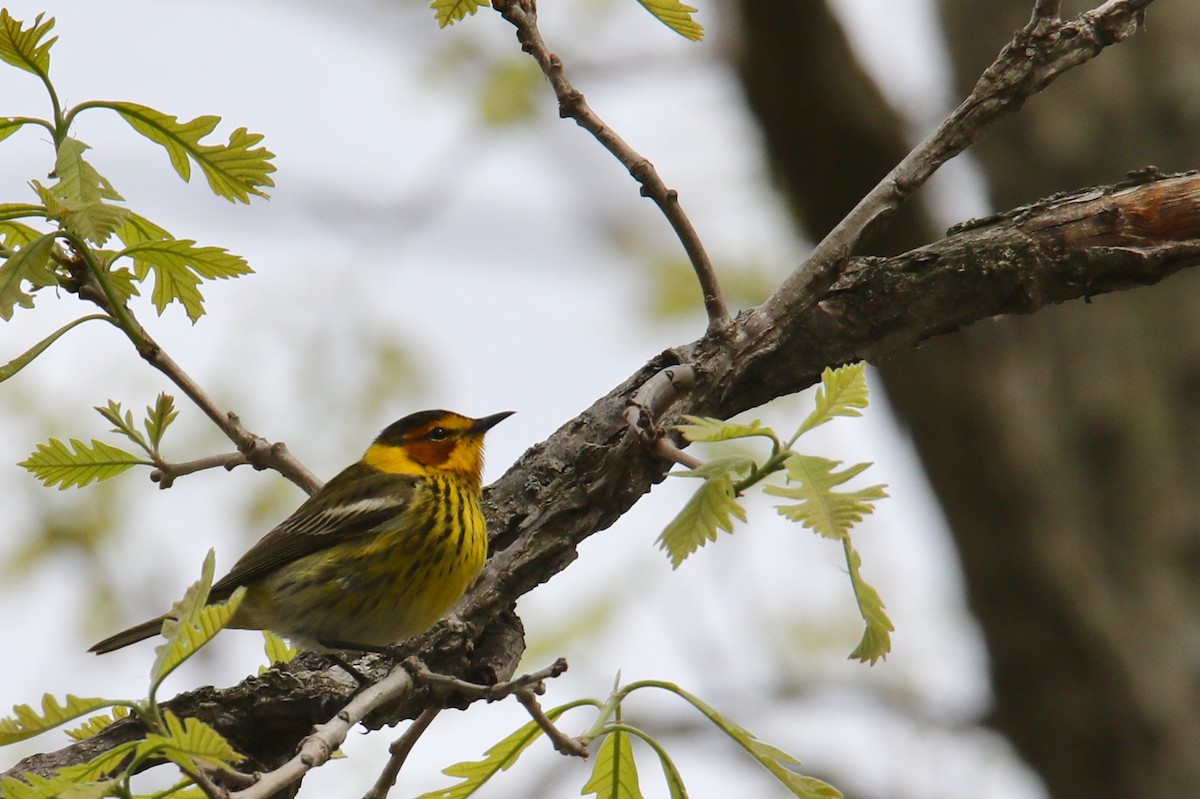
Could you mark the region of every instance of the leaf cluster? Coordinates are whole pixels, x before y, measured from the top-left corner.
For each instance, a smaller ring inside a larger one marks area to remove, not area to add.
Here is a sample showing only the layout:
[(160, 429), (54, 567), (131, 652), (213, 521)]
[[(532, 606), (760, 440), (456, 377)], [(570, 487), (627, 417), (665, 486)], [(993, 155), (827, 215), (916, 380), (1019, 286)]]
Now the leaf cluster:
[(860, 363), (824, 370), (812, 409), (792, 437), (785, 442), (760, 422), (734, 423), (712, 418), (691, 417), (677, 428), (689, 442), (725, 442), (738, 439), (764, 438), (772, 444), (770, 454), (760, 461), (742, 453), (721, 457), (674, 475), (702, 479), (701, 485), (657, 539), (675, 568), (702, 546), (717, 539), (720, 532), (733, 533), (736, 521), (747, 522), (747, 514), (739, 499), (745, 491), (778, 472), (786, 476), (785, 485), (764, 484), (764, 493), (793, 501), (775, 506), (778, 513), (819, 535), (842, 542), (851, 584), (865, 627), (862, 638), (849, 657), (873, 664), (890, 651), (890, 633), (894, 628), (885, 611), (881, 596), (861, 575), (861, 557), (851, 544), (851, 528), (874, 510), (875, 502), (888, 496), (882, 484), (847, 491), (840, 488), (871, 466), (865, 462), (840, 469), (841, 462), (797, 452), (794, 445), (804, 434), (836, 418), (860, 416), (869, 402), (864, 365)]
[(38, 445), (30, 456), (18, 464), (30, 472), (48, 487), (57, 487), (61, 490), (73, 487), (83, 487), (93, 482), (112, 478), (137, 465), (159, 466), (163, 463), (160, 447), (164, 433), (177, 416), (172, 396), (161, 392), (153, 406), (147, 406), (142, 430), (135, 425), (132, 412), (123, 410), (120, 403), (109, 400), (106, 406), (94, 409), (113, 425), (112, 431), (130, 440), (145, 453), (144, 457), (95, 439), (89, 444), (74, 438), (67, 443), (55, 438)]
[(264, 189), (272, 186), (273, 154), (261, 145), (262, 135), (238, 127), (225, 141), (208, 142), (221, 119), (207, 114), (188, 121), (133, 102), (92, 100), (64, 109), (51, 76), (54, 19), (38, 15), (29, 25), (0, 8), (0, 61), (41, 81), (52, 112), (46, 117), (0, 116), (0, 141), (25, 128), (42, 128), (54, 150), (49, 180), (30, 180), (33, 201), (0, 202), (0, 319), (10, 320), (18, 308), (33, 308), (37, 292), (53, 287), (96, 303), (101, 312), (70, 322), (0, 369), (0, 382), (17, 373), (67, 332), (85, 321), (103, 319), (121, 328), (139, 345), (142, 335), (125, 306), (149, 284), (151, 302), (159, 315), (172, 303), (180, 304), (193, 324), (204, 314), (203, 282), (233, 278), (252, 272), (245, 260), (219, 247), (201, 246), (191, 239), (181, 239), (126, 206), (122, 195), (89, 159), (89, 145), (73, 135), (74, 122), (84, 112), (109, 111), (128, 123), (133, 130), (164, 149), (175, 172), (187, 182), (194, 166), (199, 167), (213, 193), (232, 202), (248, 203), (252, 197), (267, 197)]
[[(150, 687), (146, 701), (69, 696), (62, 702), (47, 693), (43, 698), (40, 710), (28, 705), (14, 705), (12, 717), (0, 718), (0, 746), (22, 741), (87, 715), (87, 719), (66, 734), (77, 740), (95, 735), (113, 723), (132, 714), (138, 717), (146, 731), (142, 738), (122, 743), (82, 764), (70, 766), (47, 778), (27, 772), (22, 778), (7, 777), (0, 781), (0, 799), (52, 799), (56, 797), (134, 797), (129, 778), (155, 761), (168, 761), (177, 765), (185, 775), (172, 789), (155, 797), (194, 795), (186, 792), (193, 783), (191, 776), (203, 771), (230, 770), (244, 758), (218, 731), (196, 718), (181, 718), (159, 707), (157, 693), (165, 678), (208, 642), (226, 625), (241, 602), (244, 589), (239, 589), (227, 602), (215, 605), (206, 604), (214, 573), (214, 556), (210, 550), (199, 579), (173, 607), (163, 625), (164, 642), (156, 648), (156, 658), (150, 672)], [(110, 708), (111, 712), (94, 715), (96, 711)]]
[[(585, 706), (596, 708), (596, 719), (577, 739), (586, 746), (601, 741), (590, 774), (582, 789), (583, 795), (593, 795), (598, 799), (639, 799), (643, 796), (637, 764), (633, 751), (635, 741), (645, 745), (658, 760), (671, 799), (685, 799), (688, 795), (682, 776), (663, 743), (647, 731), (626, 723), (623, 714), (626, 701), (633, 693), (646, 689), (658, 689), (681, 698), (771, 774), (793, 796), (803, 799), (837, 799), (843, 795), (827, 783), (796, 771), (798, 760), (780, 749), (764, 742), (696, 696), (670, 682), (647, 680), (616, 687), (607, 700), (580, 699), (546, 710), (546, 717), (554, 723), (568, 711)], [(498, 773), (508, 770), (544, 731), (538, 723), (530, 721), (487, 750), (481, 760), (458, 762), (442, 772), (461, 781), (451, 786), (424, 794), (418, 799), (467, 799)]]

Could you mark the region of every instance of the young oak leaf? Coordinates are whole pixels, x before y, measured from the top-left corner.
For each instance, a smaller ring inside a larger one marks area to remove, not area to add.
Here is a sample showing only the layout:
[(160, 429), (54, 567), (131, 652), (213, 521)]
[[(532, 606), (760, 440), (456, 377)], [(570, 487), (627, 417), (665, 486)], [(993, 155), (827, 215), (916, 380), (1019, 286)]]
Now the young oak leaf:
[(194, 240), (147, 240), (131, 245), (112, 258), (128, 257), (132, 259), (136, 278), (144, 281), (152, 272), (155, 279), (151, 299), (160, 315), (171, 302), (179, 302), (184, 308), (190, 320), (194, 323), (204, 314), (203, 297), (198, 287), (202, 280), (229, 279), (254, 272), (244, 259), (220, 247), (208, 246), (197, 246)]
[(122, 435), (129, 439), (136, 444), (148, 454), (153, 454), (151, 447), (134, 424), (132, 411), (123, 411), (121, 403), (109, 399), (107, 406), (96, 406), (94, 409), (113, 425), (112, 432)]
[(123, 199), (112, 186), (82, 155), (90, 146), (79, 140), (68, 137), (59, 143), (54, 174), (58, 181), (47, 187), (36, 181), (31, 182), (45, 205), (48, 218), (60, 220), (64, 229), (76, 234), (97, 245), (102, 245), (123, 222), (128, 210), (105, 201)]
[(884, 609), (884, 603), (877, 590), (861, 577), (861, 557), (851, 544), (849, 538), (844, 538), (843, 543), (847, 565), (860, 614), (867, 625), (859, 644), (848, 656), (873, 665), (881, 658), (885, 658), (890, 651), (890, 633), (895, 629)]
[(169, 710), (164, 713), (167, 735), (148, 734), (139, 747), (139, 755), (158, 754), (191, 771), (197, 770), (195, 760), (210, 765), (228, 765), (240, 762), (245, 759), (219, 732), (201, 720), (191, 717), (181, 719)]
[(677, 476), (706, 478), (700, 487), (658, 537), (657, 542), (669, 555), (673, 568), (677, 568), (688, 556), (708, 542), (717, 540), (718, 531), (733, 532), (733, 517), (745, 522), (747, 518), (745, 510), (737, 501), (732, 478), (747, 474), (755, 463), (752, 458), (736, 455), (710, 461), (697, 469), (673, 474)]
[(837, 789), (818, 779), (801, 774), (793, 768), (800, 763), (796, 758), (777, 747), (760, 740), (752, 733), (734, 722), (694, 695), (674, 684), (656, 681), (654, 685), (674, 693), (690, 703), (724, 733), (741, 746), (795, 796), (801, 799), (841, 799), (843, 795)]
[(97, 313), (79, 318), (61, 327), (46, 337), (22, 354), (0, 367), (0, 382), (7, 380), (19, 372), (68, 331), (85, 322), (95, 320), (102, 320), (109, 321), (109, 317)]
[(46, 443), (38, 444), (34, 452), (18, 465), (33, 473), (47, 487), (57, 486), (61, 490), (73, 487), (83, 487), (93, 482), (109, 479), (136, 465), (150, 465), (150, 461), (143, 460), (130, 453), (95, 439), (89, 445), (77, 439), (70, 439), (70, 446), (57, 439), (52, 439)]
[(65, 769), (58, 774), (48, 778), (29, 772), (23, 773), (20, 779), (13, 777), (4, 777), (0, 782), (0, 796), (4, 799), (99, 799), (113, 795), (112, 790), (120, 779), (115, 777), (97, 782), (79, 780), (65, 774), (69, 769)]
[(632, 752), (630, 736), (623, 730), (617, 729), (606, 735), (596, 758), (590, 778), (581, 790), (581, 794), (595, 794), (596, 799), (642, 799), (636, 765)]
[(774, 439), (776, 434), (771, 428), (763, 426), (759, 420), (754, 420), (747, 424), (738, 424), (715, 418), (688, 415), (683, 417), (688, 424), (674, 426), (691, 442), (715, 442), (733, 439), (759, 436)]
[(268, 666), (260, 667), (259, 674), (265, 673), (270, 667), (289, 662), (299, 654), (300, 650), (281, 637), (267, 630), (263, 630), (265, 654), (268, 660)]
[[(480, 761), (463, 761), (445, 768), (442, 773), (450, 777), (461, 778), (465, 781), (455, 785), (423, 794), (416, 799), (465, 799), (470, 796), (495, 775), (510, 768), (520, 756), (543, 732), (539, 723), (530, 721), (488, 749)], [(585, 703), (585, 700), (577, 700), (545, 711), (552, 722), (568, 710)]]
[(245, 587), (237, 588), (225, 603), (211, 605), (207, 604), (215, 568), (215, 553), (210, 549), (203, 564), (201, 578), (187, 589), (183, 598), (175, 603), (164, 617), (162, 632), (166, 640), (155, 648), (156, 658), (151, 670), (151, 697), (165, 678), (206, 644), (229, 623), (241, 602), (245, 592)]
[(678, 0), (637, 0), (642, 6), (661, 22), (683, 37), (693, 41), (698, 41), (703, 38), (704, 31), (703, 26), (692, 18), (692, 14), (697, 12), (696, 8), (686, 5)]
[(144, 422), (144, 426), (152, 444), (153, 451), (158, 452), (164, 432), (178, 416), (178, 412), (174, 410), (174, 402), (173, 397), (165, 392), (161, 392), (156, 399), (154, 406), (147, 406), (147, 416)]
[(490, 7), (490, 0), (431, 0), (431, 7), (435, 12), (436, 20), (441, 28), (447, 27), (469, 15), (474, 15), (480, 7)]
[[(46, 233), (26, 242), (12, 255), (0, 264), (0, 317), (6, 321), (10, 320), (17, 305), (27, 308), (33, 307), (33, 296), (22, 287), (26, 282), (36, 289), (57, 284), (57, 279), (53, 271), (51, 258), (58, 233)], [(6, 246), (12, 246), (11, 237)], [(19, 227), (11, 224), (6, 227), (13, 228)]]
[(851, 492), (833, 491), (834, 487), (841, 485), (853, 478), (869, 467), (870, 463), (857, 464), (839, 472), (834, 470), (842, 462), (793, 452), (788, 455), (786, 465), (789, 482), (787, 486), (765, 486), (764, 491), (769, 494), (799, 500), (797, 504), (777, 505), (776, 509), (780, 514), (825, 537), (839, 539), (846, 538), (851, 527), (874, 510), (874, 502), (887, 496), (884, 485), (876, 485)]
[(51, 17), (43, 23), (44, 14), (39, 14), (30, 27), (24, 28), (22, 23), (11, 16), (7, 9), (0, 9), (0, 59), (13, 66), (43, 78), (47, 77), (49, 69), (50, 49), (57, 40), (57, 36), (48, 39), (44, 38), (55, 25), (55, 19)]
[(74, 728), (64, 730), (65, 734), (72, 739), (78, 741), (84, 740), (97, 734), (115, 722), (130, 715), (130, 708), (124, 705), (113, 707), (111, 714), (102, 714), (89, 718), (82, 724)]
[(13, 707), (13, 716), (0, 718), (0, 746), (6, 745), (30, 738), (73, 719), (113, 705), (114, 701), (100, 698), (81, 698), (70, 694), (66, 695), (66, 703), (61, 705), (54, 696), (47, 693), (43, 695), (41, 715), (31, 705), (17, 705)]
[(88, 105), (113, 109), (139, 133), (165, 148), (172, 165), (185, 182), (190, 181), (192, 160), (200, 166), (213, 192), (231, 201), (249, 203), (251, 195), (268, 196), (260, 187), (273, 187), (274, 182), (270, 175), (277, 168), (270, 162), (275, 155), (263, 147), (255, 147), (263, 138), (262, 134), (252, 133), (245, 128), (234, 130), (226, 144), (205, 144), (200, 141), (212, 133), (221, 120), (218, 116), (205, 115), (183, 123), (176, 117), (139, 104), (124, 102), (96, 102)]
[(17, 132), (22, 127), (30, 122), (28, 119), (16, 117), (0, 117), (0, 142)]
[(796, 434), (796, 438), (808, 431), (829, 421), (836, 417), (854, 417), (861, 416), (861, 409), (865, 409), (869, 402), (864, 363), (860, 362), (843, 366), (837, 369), (826, 368), (821, 375), (821, 383), (816, 392), (815, 408), (804, 421)]

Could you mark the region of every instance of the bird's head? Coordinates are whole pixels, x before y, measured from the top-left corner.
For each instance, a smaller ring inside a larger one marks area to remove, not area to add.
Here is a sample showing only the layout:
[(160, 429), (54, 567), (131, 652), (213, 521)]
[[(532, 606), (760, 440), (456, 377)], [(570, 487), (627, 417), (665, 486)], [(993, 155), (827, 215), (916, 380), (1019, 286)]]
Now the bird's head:
[(439, 473), (448, 473), (480, 483), (482, 474), (484, 433), (514, 412), (508, 411), (476, 419), (445, 410), (429, 410), (412, 414), (393, 423), (383, 430), (368, 449), (363, 459), (369, 466), (390, 473), (422, 476)]

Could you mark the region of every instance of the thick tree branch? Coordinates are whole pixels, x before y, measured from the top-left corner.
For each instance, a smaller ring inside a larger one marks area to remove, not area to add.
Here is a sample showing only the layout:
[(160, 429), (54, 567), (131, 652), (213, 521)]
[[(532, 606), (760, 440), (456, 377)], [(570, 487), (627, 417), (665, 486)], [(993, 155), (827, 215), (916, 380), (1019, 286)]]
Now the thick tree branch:
[[(665, 367), (683, 362), (696, 371), (697, 383), (666, 412), (665, 424), (685, 413), (726, 417), (815, 383), (824, 367), (857, 360), (877, 361), (936, 336), (996, 315), (1032, 312), (1045, 305), (1158, 282), (1179, 269), (1200, 264), (1200, 173), (1161, 177), (1148, 172), (1125, 184), (1064, 195), (956, 228), (948, 238), (897, 257), (855, 259), (818, 302), (766, 329), (751, 323), (754, 314), (742, 314), (731, 335), (711, 336), (659, 355), (544, 442), (530, 449), (485, 495), (494, 554), (480, 580), (459, 607), (457, 623), (445, 623), (405, 646), (436, 671), (481, 683), (510, 677), (523, 648), (522, 630), (512, 610), (517, 599), (571, 564), (581, 541), (613, 524), (671, 467), (643, 437), (631, 431), (624, 414), (634, 394)], [(314, 724), (330, 720), (355, 689), (317, 655), (304, 655), (289, 665), (225, 690), (206, 688), (181, 695), (167, 704), (174, 713), (202, 717), (266, 769), (288, 760)], [(8, 774), (47, 773), (138, 736), (137, 722), (125, 719), (85, 742), (19, 762)], [(418, 715), (430, 702), (419, 690), (401, 704), (363, 721), (372, 728)], [(355, 664), (376, 678), (388, 670), (384, 659), (371, 655)]]
[(1004, 114), (1019, 109), (1026, 99), (1042, 90), (1064, 72), (1097, 56), (1104, 48), (1130, 37), (1138, 28), (1143, 13), (1153, 0), (1111, 0), (1066, 22), (1057, 20), (1058, 3), (1038, 0), (1030, 20), (980, 78), (971, 94), (888, 174), (820, 242), (803, 265), (788, 278), (781, 290), (761, 308), (761, 324), (769, 326), (798, 307), (803, 308), (818, 302), (841, 271), (862, 238), (887, 221), (912, 192), (925, 183), (940, 166), (972, 145)]

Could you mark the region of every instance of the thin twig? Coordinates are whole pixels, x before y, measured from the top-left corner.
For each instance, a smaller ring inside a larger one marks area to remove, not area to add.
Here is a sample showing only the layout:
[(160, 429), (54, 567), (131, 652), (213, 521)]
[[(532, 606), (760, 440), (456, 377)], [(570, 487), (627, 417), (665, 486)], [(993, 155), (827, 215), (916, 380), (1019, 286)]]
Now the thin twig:
[(70, 271), (80, 284), (76, 290), (79, 297), (93, 302), (107, 314), (129, 339), (146, 362), (162, 373), (204, 412), (235, 445), (248, 463), (259, 469), (274, 469), (310, 494), (320, 488), (322, 482), (294, 457), (283, 443), (272, 443), (248, 430), (241, 422), (237, 414), (222, 409), (162, 348), (148, 333), (128, 306), (120, 304), (111, 291), (106, 291), (102, 281), (104, 270), (81, 243), (75, 245), (81, 262)]
[(669, 439), (664, 436), (655, 440), (653, 447), (655, 452), (664, 458), (690, 469), (697, 469), (704, 465), (703, 461), (688, 454), (679, 448)]
[(629, 145), (590, 108), (583, 95), (567, 78), (561, 59), (549, 50), (539, 31), (534, 3), (520, 0), (495, 0), (492, 5), (516, 30), (522, 49), (534, 58), (552, 86), (558, 102), (560, 117), (572, 119), (595, 138), (624, 165), (634, 179), (641, 185), (641, 195), (650, 198), (660, 209), (682, 243), (699, 281), (709, 322), (709, 332), (716, 332), (730, 323), (729, 312), (711, 261), (698, 234), (678, 200), (678, 192), (667, 187), (652, 163)]
[(402, 735), (389, 746), (390, 757), (379, 777), (370, 790), (365, 794), (363, 799), (384, 799), (395, 784), (397, 778), (409, 754), (421, 736), (428, 728), (440, 712), (442, 708), (432, 707), (422, 712), (409, 726)]
[(185, 768), (185, 772), (209, 799), (228, 799), (229, 793), (227, 790), (215, 784), (203, 770), (199, 770), (193, 771)]
[(158, 484), (161, 489), (170, 488), (176, 478), (211, 468), (223, 468), (229, 471), (238, 466), (248, 464), (249, 460), (245, 455), (239, 452), (220, 454), (181, 463), (159, 463), (151, 473), (150, 479)]
[(566, 672), (568, 668), (567, 660), (561, 657), (549, 666), (543, 669), (492, 685), (485, 685), (467, 682), (449, 675), (440, 674), (430, 671), (418, 658), (408, 658), (403, 666), (408, 669), (414, 680), (424, 685), (438, 688), (442, 690), (460, 692), (490, 702), (497, 701), (515, 693), (520, 690), (534, 690), (540, 693), (544, 691), (543, 681), (555, 678)]
[(1064, 72), (1097, 56), (1103, 49), (1134, 34), (1144, 10), (1154, 0), (1111, 0), (1066, 22), (1056, 20), (1059, 3), (1054, 0), (1036, 0), (1031, 20), (981, 76), (969, 97), (887, 175), (817, 245), (808, 258), (754, 314), (750, 327), (769, 327), (785, 316), (807, 309), (818, 303), (843, 269), (862, 238), (888, 220), (903, 201), (947, 161), (969, 148), (1005, 113), (1019, 109), (1026, 99), (1042, 90)]
[(646, 441), (652, 442), (651, 447), (663, 458), (693, 469), (703, 465), (701, 461), (685, 453), (665, 436), (657, 421), (667, 408), (696, 385), (696, 373), (692, 367), (685, 365), (666, 367), (644, 383), (629, 399), (625, 412), (626, 421), (635, 434)]
[(528, 712), (533, 719), (544, 731), (556, 750), (565, 755), (580, 757), (586, 759), (589, 754), (587, 747), (580, 739), (565, 735), (545, 713), (537, 699), (533, 690), (526, 687), (513, 692), (516, 698)]
[(313, 733), (303, 740), (296, 755), (284, 764), (270, 772), (262, 774), (253, 786), (229, 795), (229, 799), (265, 799), (299, 779), (311, 769), (323, 765), (342, 744), (353, 727), (374, 709), (404, 697), (413, 689), (413, 678), (405, 668), (397, 667), (381, 680), (364, 688), (332, 719), (315, 727)]

